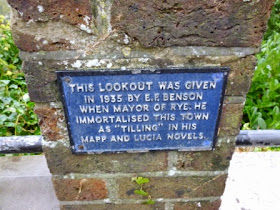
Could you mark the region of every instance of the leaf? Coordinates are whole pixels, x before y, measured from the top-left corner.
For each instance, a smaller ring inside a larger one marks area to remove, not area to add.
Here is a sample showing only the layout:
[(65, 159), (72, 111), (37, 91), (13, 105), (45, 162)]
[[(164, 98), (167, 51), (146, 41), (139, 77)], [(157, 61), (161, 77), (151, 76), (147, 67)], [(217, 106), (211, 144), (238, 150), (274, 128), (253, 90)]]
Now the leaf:
[(28, 108), (32, 108), (33, 109), (35, 105), (35, 103), (33, 102), (28, 101), (26, 105), (27, 105)]
[(0, 97), (0, 100), (5, 104), (10, 104), (13, 99), (10, 97)]
[(273, 116), (275, 116), (279, 115), (279, 107), (277, 106), (276, 105), (273, 109)]
[(14, 113), (16, 112), (16, 109), (13, 107), (9, 107), (2, 112), (3, 113), (11, 113), (9, 112)]
[(10, 83), (10, 80), (0, 80), (0, 83), (4, 83), (2, 84), (7, 85)]
[(140, 195), (144, 196), (148, 196), (149, 194), (143, 190), (141, 189), (139, 190), (134, 190), (134, 193)]
[(13, 60), (13, 64), (16, 64), (19, 60), (16, 56)]
[(266, 121), (265, 123), (264, 119), (260, 118), (257, 119), (258, 126), (262, 129), (266, 129), (267, 125), (266, 127)]
[(136, 180), (135, 180), (138, 185), (143, 185), (141, 184), (149, 183), (150, 182), (149, 178), (139, 177), (138, 176)]
[(34, 135), (41, 135), (40, 128), (38, 126), (34, 129), (36, 129), (34, 133)]
[(11, 122), (5, 122), (4, 125), (8, 127), (15, 127), (15, 123)]
[(144, 202), (144, 204), (151, 205), (155, 204), (155, 201), (151, 199), (148, 199), (148, 200)]
[(19, 125), (18, 124), (15, 128), (15, 134), (18, 135), (22, 132), (22, 127)]
[(4, 125), (2, 124), (9, 118), (5, 115), (1, 114), (0, 117), (0, 125)]
[(36, 125), (38, 122), (37, 118), (36, 120), (28, 119), (28, 121), (26, 123), (29, 125)]
[(12, 135), (11, 132), (10, 133), (7, 127), (0, 127), (0, 136), (11, 136)]
[(23, 107), (17, 107), (16, 109), (17, 113), (21, 114), (22, 116), (25, 112), (25, 111)]
[(18, 88), (18, 85), (13, 84), (9, 86), (9, 88), (16, 89)]
[(242, 126), (242, 130), (251, 130), (250, 125), (250, 123), (244, 123), (243, 128)]

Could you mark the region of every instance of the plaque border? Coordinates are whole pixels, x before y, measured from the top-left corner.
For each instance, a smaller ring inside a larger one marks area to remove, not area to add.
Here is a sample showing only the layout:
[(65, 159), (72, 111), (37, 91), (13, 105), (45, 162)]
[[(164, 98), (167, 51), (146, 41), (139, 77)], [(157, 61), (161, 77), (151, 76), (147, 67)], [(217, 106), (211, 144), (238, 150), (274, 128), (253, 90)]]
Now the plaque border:
[[(220, 122), (221, 118), (222, 108), (224, 100), (228, 76), (230, 69), (229, 67), (194, 67), (162, 68), (128, 69), (124, 70), (118, 69), (99, 69), (77, 70), (56, 70), (57, 81), (59, 88), (60, 95), (63, 106), (68, 132), (72, 154), (82, 155), (85, 154), (90, 154), (113, 153), (121, 153), (125, 152), (130, 153), (141, 153), (151, 151), (205, 151), (214, 150), (217, 142), (218, 132)], [(66, 103), (65, 96), (63, 89), (63, 84), (62, 77), (67, 76), (92, 76), (99, 75), (97, 76), (116, 75), (126, 75), (149, 74), (153, 75), (154, 74), (189, 73), (215, 73), (218, 72), (225, 72), (222, 86), (222, 90), (219, 104), (218, 113), (213, 139), (213, 143), (212, 147), (191, 147), (183, 149), (161, 149), (141, 150), (133, 150), (133, 149), (125, 151), (107, 151), (97, 152), (83, 151), (81, 150), (77, 151), (74, 146), (74, 142), (71, 129), (69, 118), (68, 119), (69, 114)]]

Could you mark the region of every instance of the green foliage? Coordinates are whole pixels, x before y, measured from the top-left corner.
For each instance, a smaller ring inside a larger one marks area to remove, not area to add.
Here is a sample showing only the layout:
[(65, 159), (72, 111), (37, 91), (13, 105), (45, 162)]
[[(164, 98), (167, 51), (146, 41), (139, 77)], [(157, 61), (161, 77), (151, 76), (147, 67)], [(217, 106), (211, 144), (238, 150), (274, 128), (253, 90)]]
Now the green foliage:
[(268, 22), (268, 28), (264, 36), (264, 40), (268, 40), (270, 36), (274, 34), (276, 31), (276, 33), (280, 33), (280, 21), (279, 23), (280, 17), (280, 0), (275, 0), (275, 2), (271, 12), (271, 16)]
[(247, 96), (247, 98), (244, 110), (243, 125), (243, 129), (280, 129), (280, 110), (279, 112), (280, 104), (280, 54), (280, 0), (276, 0), (275, 5), (272, 11), (271, 17), (268, 24), (268, 29), (261, 47), (261, 52), (257, 56), (258, 62), (250, 91)]
[(150, 182), (151, 181), (147, 178), (143, 177), (134, 177), (133, 176), (132, 181), (136, 182), (139, 187), (140, 185), (140, 189), (134, 190), (134, 192), (135, 194), (147, 197), (147, 199), (144, 203), (144, 204), (151, 205), (155, 204), (155, 202), (151, 197), (149, 193), (143, 190), (143, 185)]
[(140, 195), (144, 196), (148, 196), (149, 194), (143, 190), (141, 189), (137, 190), (134, 190), (134, 193)]
[(254, 150), (254, 152), (260, 152), (275, 151), (280, 151), (280, 147), (256, 147)]
[(148, 198), (144, 203), (144, 204), (151, 205), (155, 204), (155, 201), (150, 198), (152, 197), (148, 196)]
[(19, 52), (17, 48), (14, 44), (11, 33), (9, 24), (4, 18), (4, 16), (0, 16), (0, 136), (23, 135), (39, 135), (40, 131), (38, 125), (38, 119), (33, 110), (35, 105), (34, 102), (31, 102), (28, 94), (25, 80), (23, 72), (20, 69), (21, 65), (21, 61), (19, 57)]
[(146, 183), (149, 183), (151, 181), (147, 178), (141, 177), (138, 177), (132, 181), (135, 181), (138, 185), (142, 185)]

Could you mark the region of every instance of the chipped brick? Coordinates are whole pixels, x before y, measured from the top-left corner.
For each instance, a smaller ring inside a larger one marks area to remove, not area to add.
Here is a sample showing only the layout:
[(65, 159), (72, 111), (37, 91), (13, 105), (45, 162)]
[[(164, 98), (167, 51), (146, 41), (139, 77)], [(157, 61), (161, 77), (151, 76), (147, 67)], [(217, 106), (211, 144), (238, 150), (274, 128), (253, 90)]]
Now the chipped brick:
[(84, 200), (94, 200), (103, 199), (107, 198), (108, 193), (106, 188), (106, 184), (104, 180), (100, 179), (96, 179), (92, 178), (88, 179), (57, 179), (53, 178), (53, 184), (56, 191), (56, 194), (59, 200), (63, 201)]

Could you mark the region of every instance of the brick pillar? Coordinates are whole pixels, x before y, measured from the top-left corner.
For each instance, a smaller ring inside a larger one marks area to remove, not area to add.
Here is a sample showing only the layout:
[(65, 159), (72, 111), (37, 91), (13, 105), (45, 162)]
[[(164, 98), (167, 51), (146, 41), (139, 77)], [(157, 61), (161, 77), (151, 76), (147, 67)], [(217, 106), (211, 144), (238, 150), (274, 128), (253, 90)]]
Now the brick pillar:
[[(255, 64), (255, 55), (258, 51), (270, 12), (274, 0), (252, 1), (231, 0), (219, 1), (176, 0), (172, 1), (144, 0), (77, 0), (46, 1), (32, 0), (21, 1), (15, 0), (8, 0), (13, 9), (13, 34), (16, 45), (21, 49), (21, 56), (31, 99), (36, 102), (36, 112), (40, 119), (41, 130), (45, 140), (43, 147), (53, 179), (56, 193), (63, 209), (152, 209), (219, 209), (220, 197), (223, 193), (229, 164), (235, 144), (235, 137), (239, 132), (245, 98), (250, 86)], [(215, 150), (196, 152), (159, 151), (143, 153), (120, 153), (77, 155), (71, 153), (67, 127), (57, 84), (55, 70), (100, 69), (122, 69), (187, 67), (230, 67), (230, 71), (226, 91), (218, 135), (218, 139)], [(137, 175), (150, 178), (150, 183), (144, 186), (157, 204), (149, 206), (142, 204), (143, 198), (133, 193), (137, 186), (131, 179)]]

